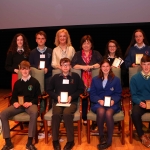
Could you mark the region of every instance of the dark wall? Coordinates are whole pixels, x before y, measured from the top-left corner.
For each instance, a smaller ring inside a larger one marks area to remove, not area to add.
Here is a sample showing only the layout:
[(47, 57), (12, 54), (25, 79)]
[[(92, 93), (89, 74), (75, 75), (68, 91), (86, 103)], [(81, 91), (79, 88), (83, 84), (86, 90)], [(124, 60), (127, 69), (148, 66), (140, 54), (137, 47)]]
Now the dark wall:
[(56, 46), (52, 43), (54, 43), (55, 35), (58, 29), (65, 28), (68, 30), (71, 37), (72, 44), (76, 51), (80, 50), (80, 41), (81, 37), (89, 33), (92, 37), (94, 42), (94, 46), (95, 50), (101, 51), (100, 52), (103, 56), (104, 54), (106, 44), (110, 39), (114, 39), (115, 40), (119, 43), (122, 50), (124, 54), (130, 42), (133, 31), (139, 28), (143, 30), (146, 34), (148, 40), (150, 43), (150, 23), (137, 23), (135, 24), (121, 24), (101, 25), (95, 25), (77, 26), (57, 27), (49, 27), (43, 28), (45, 27), (37, 28), (16, 29), (14, 29), (0, 30), (0, 45), (1, 51), (0, 56), (1, 54), (0, 65), (0, 88), (10, 88), (11, 86), (11, 73), (10, 73), (5, 70), (5, 66), (6, 54), (9, 47), (12, 39), (15, 34), (20, 32), (24, 34), (27, 38), (31, 49), (35, 48), (37, 46), (35, 40), (35, 33), (41, 30), (45, 31), (47, 35), (47, 39), (46, 46), (53, 48)]

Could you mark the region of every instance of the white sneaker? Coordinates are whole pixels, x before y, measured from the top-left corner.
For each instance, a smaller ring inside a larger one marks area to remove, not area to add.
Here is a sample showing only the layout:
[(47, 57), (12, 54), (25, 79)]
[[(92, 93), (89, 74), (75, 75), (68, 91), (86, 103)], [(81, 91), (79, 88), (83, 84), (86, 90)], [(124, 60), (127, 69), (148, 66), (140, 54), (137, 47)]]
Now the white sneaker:
[[(39, 133), (38, 135), (38, 139), (42, 139), (45, 138), (45, 133)], [(51, 136), (49, 132), (48, 135), (49, 138)]]

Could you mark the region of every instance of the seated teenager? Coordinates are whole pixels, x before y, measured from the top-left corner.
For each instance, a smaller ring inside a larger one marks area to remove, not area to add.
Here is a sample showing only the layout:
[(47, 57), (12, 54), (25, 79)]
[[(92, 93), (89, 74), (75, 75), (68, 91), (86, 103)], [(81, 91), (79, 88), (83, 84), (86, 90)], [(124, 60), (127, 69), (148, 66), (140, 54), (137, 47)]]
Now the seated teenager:
[[(52, 108), (53, 109), (52, 124), (52, 132), (53, 144), (54, 150), (61, 150), (61, 147), (59, 143), (59, 129), (61, 120), (63, 119), (64, 121), (67, 134), (67, 142), (64, 148), (64, 150), (71, 150), (74, 145), (74, 132), (73, 123), (74, 113), (76, 112), (77, 108), (77, 104), (79, 95), (84, 92), (84, 86), (82, 80), (78, 74), (76, 73), (70, 72), (71, 67), (70, 63), (70, 59), (66, 58), (62, 58), (60, 61), (60, 67), (62, 71), (62, 73), (54, 75), (51, 80), (50, 83), (48, 92), (51, 96), (51, 98), (55, 100), (54, 101)], [(56, 106), (57, 103), (61, 103), (61, 101), (62, 97), (60, 96), (62, 91), (68, 93), (67, 102), (71, 104), (70, 107)]]
[[(90, 92), (91, 105), (91, 109), (97, 116), (97, 123), (99, 132), (100, 140), (100, 144), (97, 146), (99, 150), (107, 149), (112, 143), (112, 137), (114, 126), (114, 121), (113, 117), (114, 113), (119, 112), (120, 110), (120, 102), (122, 89), (121, 86), (120, 79), (114, 75), (111, 69), (111, 65), (109, 60), (107, 59), (102, 60), (102, 61), (100, 65), (100, 70), (99, 75), (93, 78), (92, 81)], [(106, 121), (107, 131), (107, 139), (105, 138), (103, 128)]]
[(141, 59), (141, 63), (142, 71), (136, 74), (131, 78), (130, 85), (130, 89), (132, 98), (133, 106), (132, 113), (132, 117), (133, 123), (136, 129), (138, 135), (142, 142), (142, 144), (146, 146), (146, 147), (150, 147), (150, 141), (149, 136), (146, 135), (142, 129), (142, 122), (141, 117), (144, 113), (149, 112), (150, 112), (150, 109), (146, 109), (146, 101), (149, 100), (150, 100), (150, 65), (150, 56), (146, 55), (144, 55)]
[[(10, 136), (9, 118), (18, 114), (24, 112), (28, 113), (30, 116), (29, 126), (28, 133), (28, 140), (26, 146), (26, 150), (37, 150), (32, 143), (33, 137), (35, 137), (36, 130), (36, 126), (38, 114), (38, 110), (37, 105), (38, 101), (38, 97), (41, 93), (40, 89), (40, 85), (38, 81), (29, 74), (30, 70), (30, 63), (27, 61), (22, 61), (20, 64), (20, 71), (22, 75), (21, 79), (17, 80), (15, 83), (12, 95), (11, 104), (10, 106), (1, 112), (0, 116), (1, 122), (2, 120), (3, 132), (3, 137), (5, 140), (5, 144), (2, 150), (10, 150), (14, 147), (11, 141)], [(20, 100), (18, 96), (22, 96), (23, 101), (21, 100), (24, 103), (19, 103), (19, 99)]]

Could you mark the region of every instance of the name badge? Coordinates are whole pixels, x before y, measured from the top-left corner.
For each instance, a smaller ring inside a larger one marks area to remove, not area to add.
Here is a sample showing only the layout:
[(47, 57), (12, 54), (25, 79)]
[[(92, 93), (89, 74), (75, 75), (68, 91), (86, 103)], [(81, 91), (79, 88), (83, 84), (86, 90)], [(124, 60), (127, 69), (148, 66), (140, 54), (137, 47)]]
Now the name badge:
[(63, 79), (63, 84), (69, 84), (69, 80), (67, 79)]
[(45, 58), (45, 54), (40, 54), (40, 58)]

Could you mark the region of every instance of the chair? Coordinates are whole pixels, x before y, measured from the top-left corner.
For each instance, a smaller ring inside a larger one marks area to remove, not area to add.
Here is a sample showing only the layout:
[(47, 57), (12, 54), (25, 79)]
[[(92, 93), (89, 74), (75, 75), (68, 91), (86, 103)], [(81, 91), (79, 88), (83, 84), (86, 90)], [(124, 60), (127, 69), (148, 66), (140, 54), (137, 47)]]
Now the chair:
[[(121, 102), (122, 110), (119, 112), (115, 114), (114, 113), (113, 119), (114, 117), (114, 122), (119, 122), (118, 126), (119, 132), (118, 132), (121, 136), (121, 143), (124, 144), (125, 144), (125, 138), (124, 123), (124, 118), (125, 114), (124, 113), (124, 109), (122, 103), (123, 102), (121, 99)], [(97, 131), (90, 129), (90, 121), (96, 121), (96, 114), (91, 111), (90, 108), (91, 107), (87, 107), (90, 109), (88, 109), (87, 118), (87, 142), (90, 143), (90, 134), (93, 133), (97, 133)], [(112, 68), (112, 70), (116, 76), (120, 78), (120, 68)], [(99, 73), (99, 69), (96, 69), (92, 71), (92, 77), (94, 77), (98, 75)]]
[[(81, 119), (82, 113), (81, 115), (82, 111), (82, 105), (80, 100), (79, 99), (78, 106), (78, 107), (75, 113), (74, 114), (74, 120), (73, 118), (74, 123), (77, 123), (77, 132), (76, 129), (74, 133), (78, 135), (78, 143), (81, 144)], [(52, 107), (44, 116), (44, 120), (45, 136), (45, 142), (47, 145), (48, 141), (48, 130), (47, 121), (51, 121), (52, 119)], [(52, 76), (56, 74), (61, 73), (61, 70), (57, 69), (54, 69), (52, 72)], [(80, 70), (72, 69), (71, 68), (71, 72), (74, 72), (79, 74), (79, 76), (81, 76), (81, 72)], [(63, 133), (65, 132), (61, 131), (59, 132)], [(62, 121), (63, 123), (63, 120)]]
[[(133, 143), (133, 124), (131, 116), (132, 112), (132, 101), (131, 96), (130, 94), (129, 108), (129, 142), (132, 143)], [(131, 78), (131, 77), (140, 71), (141, 71), (141, 67), (139, 66), (137, 67), (133, 67), (135, 68), (131, 67), (129, 69), (129, 83)], [(143, 114), (141, 118), (142, 120), (142, 122), (149, 122), (150, 124), (150, 113), (147, 113)]]
[[(38, 108), (39, 114), (40, 112), (40, 101), (41, 99), (45, 99), (49, 96), (47, 94), (46, 96), (44, 92), (44, 70), (39, 70), (35, 68), (31, 67), (31, 71), (30, 72), (31, 76), (32, 76), (38, 80), (40, 84), (41, 92), (41, 93), (45, 95), (43, 95), (39, 95)], [(10, 120), (17, 122), (19, 122), (19, 123), (15, 125), (15, 126), (10, 129), (10, 131), (19, 131), (15, 129), (19, 124), (21, 128), (22, 131), (23, 129), (22, 121), (23, 122), (29, 122), (30, 120), (30, 116), (25, 112), (18, 114), (14, 116), (9, 119)], [(39, 142), (38, 141), (38, 130), (36, 133), (35, 139), (35, 143)], [(21, 74), (19, 71), (18, 75), (18, 79), (21, 78)], [(44, 114), (41, 115), (44, 116)]]

